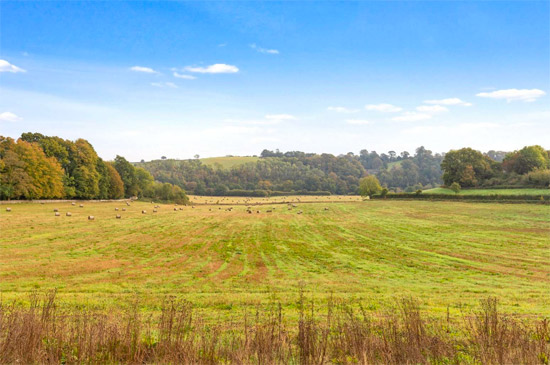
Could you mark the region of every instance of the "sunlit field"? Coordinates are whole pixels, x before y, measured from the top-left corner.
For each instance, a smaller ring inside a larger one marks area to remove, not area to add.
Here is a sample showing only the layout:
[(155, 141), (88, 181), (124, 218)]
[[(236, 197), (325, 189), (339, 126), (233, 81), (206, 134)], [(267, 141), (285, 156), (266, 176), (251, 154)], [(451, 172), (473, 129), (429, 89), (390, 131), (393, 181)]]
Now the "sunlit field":
[[(550, 189), (545, 189), (521, 188), (516, 189), (463, 189), (457, 194), (461, 195), (539, 195), (546, 196), (550, 195)], [(430, 194), (447, 194), (454, 195), (456, 194), (453, 190), (446, 188), (435, 188), (431, 189), (423, 190), (423, 193)]]
[(247, 308), (275, 300), (292, 314), (301, 288), (311, 299), (323, 301), (330, 296), (360, 300), (371, 310), (381, 309), (404, 297), (418, 298), (423, 309), (442, 316), (448, 305), (454, 313), (478, 304), (480, 299), (497, 296), (504, 311), (534, 315), (550, 315), (550, 285), (550, 210), (544, 205), (402, 201), (362, 201), (357, 197), (341, 197), (232, 198), (190, 197), (195, 204), (187, 206), (158, 205), (148, 202), (111, 202), (64, 203), (2, 205), (0, 215), (0, 289), (3, 300), (19, 299), (25, 301), (29, 292), (57, 288), (59, 301), (75, 305), (102, 308), (123, 307), (138, 298), (145, 311), (153, 308), (168, 294), (189, 300), (207, 317), (231, 316)]

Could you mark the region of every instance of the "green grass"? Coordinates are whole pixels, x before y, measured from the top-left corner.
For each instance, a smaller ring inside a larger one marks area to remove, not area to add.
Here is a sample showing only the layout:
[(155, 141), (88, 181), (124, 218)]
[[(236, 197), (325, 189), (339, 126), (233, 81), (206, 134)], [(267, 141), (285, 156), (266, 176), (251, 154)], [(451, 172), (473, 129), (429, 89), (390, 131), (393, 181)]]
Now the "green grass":
[[(550, 189), (462, 189), (459, 194), (462, 195), (550, 195)], [(452, 195), (456, 194), (450, 189), (444, 188), (434, 188), (432, 189), (423, 190), (423, 193), (430, 194), (448, 194)]]
[[(227, 206), (199, 205), (174, 211), (172, 205), (162, 205), (158, 213), (152, 213), (153, 204), (140, 202), (132, 203), (126, 212), (114, 210), (126, 206), (122, 203), (85, 203), (84, 209), (65, 203), (11, 205), (12, 212), (0, 211), (0, 292), (4, 299), (24, 299), (29, 291), (57, 288), (62, 302), (104, 308), (128, 305), (137, 294), (145, 306), (155, 308), (166, 294), (181, 296), (193, 302), (209, 316), (231, 315), (231, 310), (249, 308), (276, 298), (288, 309), (294, 308), (301, 286), (314, 300), (332, 296), (367, 301), (372, 309), (380, 309), (404, 295), (419, 298), (423, 306), (434, 313), (444, 313), (448, 305), (456, 311), (477, 306), (478, 300), (494, 295), (500, 298), (504, 311), (550, 316), (550, 239), (550, 210), (547, 206), (519, 204), (477, 204), (456, 202), (388, 201), (334, 202), (300, 204), (292, 210), (281, 204), (254, 207), (254, 214), (247, 214), (245, 205), (235, 205), (233, 211), (226, 211)], [(59, 208), (61, 216), (55, 217), (52, 208)], [(87, 221), (87, 215), (95, 215), (95, 221)], [(123, 216), (121, 220), (114, 219), (117, 212)], [(64, 216), (67, 211), (73, 212), (72, 218)]]
[(227, 156), (225, 157), (217, 157), (205, 158), (199, 159), (203, 164), (214, 167), (218, 166), (218, 165), (225, 169), (228, 169), (240, 165), (251, 162), (257, 161), (260, 157), (244, 156)]

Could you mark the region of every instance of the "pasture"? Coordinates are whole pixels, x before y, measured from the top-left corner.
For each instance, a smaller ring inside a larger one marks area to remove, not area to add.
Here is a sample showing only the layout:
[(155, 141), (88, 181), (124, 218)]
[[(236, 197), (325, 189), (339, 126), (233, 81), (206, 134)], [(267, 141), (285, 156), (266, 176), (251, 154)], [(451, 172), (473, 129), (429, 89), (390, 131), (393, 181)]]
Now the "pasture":
[(24, 203), (0, 206), (0, 291), (3, 299), (25, 299), (29, 292), (57, 288), (60, 301), (72, 305), (106, 309), (127, 306), (138, 295), (145, 310), (156, 307), (163, 296), (172, 295), (189, 300), (208, 317), (223, 317), (271, 300), (278, 300), (289, 313), (294, 310), (300, 288), (312, 299), (321, 301), (330, 296), (361, 301), (370, 309), (379, 310), (394, 303), (396, 299), (411, 296), (419, 300), (422, 308), (436, 315), (443, 315), (448, 305), (454, 313), (477, 305), (479, 300), (492, 296), (499, 297), (503, 311), (533, 315), (550, 315), (550, 210), (547, 206), (516, 204), (479, 204), (452, 202), (394, 201), (342, 201), (334, 196), (330, 202), (319, 202), (327, 197), (310, 197), (313, 203), (267, 204), (269, 200), (258, 198), (264, 205), (252, 206), (250, 210), (233, 199), (235, 206), (207, 204), (199, 200), (211, 198), (192, 197), (199, 205), (180, 207), (163, 204), (153, 214), (154, 204), (147, 202), (133, 202), (128, 206), (123, 202), (83, 202), (83, 207), (66, 202), (42, 204)]
[[(550, 195), (550, 189), (534, 188), (521, 188), (515, 189), (509, 188), (511, 189), (463, 189), (457, 194), (462, 195), (537, 195), (537, 196), (541, 195), (546, 196)], [(423, 190), (423, 193), (430, 194), (442, 194), (455, 195), (455, 192), (450, 189), (446, 188), (434, 188), (432, 189)]]
[(247, 163), (259, 161), (259, 157), (249, 156), (226, 156), (224, 157), (217, 157), (201, 158), (200, 161), (204, 164), (213, 167), (220, 167), (225, 169), (229, 169), (233, 167)]

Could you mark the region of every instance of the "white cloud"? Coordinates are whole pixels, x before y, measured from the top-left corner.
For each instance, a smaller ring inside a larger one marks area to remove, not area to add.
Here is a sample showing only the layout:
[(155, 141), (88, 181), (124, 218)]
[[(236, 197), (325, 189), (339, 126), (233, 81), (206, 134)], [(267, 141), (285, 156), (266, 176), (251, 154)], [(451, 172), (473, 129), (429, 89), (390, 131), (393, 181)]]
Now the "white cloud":
[(326, 109), (329, 111), (332, 111), (342, 113), (355, 113), (359, 111), (358, 109), (351, 109), (344, 107), (334, 106), (330, 106)]
[(9, 63), (8, 61), (1, 59), (0, 60), (0, 72), (5, 72), (16, 73), (21, 72), (23, 73), (27, 71), (14, 65)]
[(426, 100), (423, 102), (427, 104), (448, 105), (455, 105), (468, 106), (472, 106), (472, 104), (468, 102), (466, 102), (458, 98), (447, 98), (445, 99), (438, 99)]
[(412, 112), (404, 112), (399, 116), (392, 118), (393, 121), (397, 121), (410, 122), (425, 120), (429, 119), (433, 116), (432, 115), (424, 113)]
[(420, 106), (416, 107), (416, 110), (420, 112), (428, 113), (432, 114), (433, 113), (449, 112), (448, 108), (444, 107), (440, 105), (432, 105), (428, 106), (424, 105), (422, 106)]
[(279, 54), (279, 51), (275, 49), (267, 49), (260, 47), (259, 47), (255, 44), (251, 44), (250, 47), (261, 53), (270, 54)]
[(365, 109), (371, 111), (386, 112), (391, 113), (400, 112), (403, 108), (399, 107), (389, 104), (370, 104), (365, 106)]
[(265, 119), (272, 120), (284, 121), (285, 120), (294, 120), (298, 119), (294, 116), (289, 114), (273, 114), (269, 115), (265, 115)]
[(215, 64), (205, 67), (193, 67), (191, 66), (185, 67), (185, 70), (189, 72), (202, 73), (218, 74), (219, 73), (236, 73), (240, 70), (235, 66), (233, 65), (221, 64)]
[(546, 94), (543, 90), (537, 89), (506, 89), (490, 92), (484, 92), (476, 94), (476, 96), (481, 97), (495, 99), (506, 99), (507, 102), (516, 101), (533, 102), (538, 98)]
[(138, 72), (154, 74), (157, 74), (158, 72), (152, 69), (153, 68), (138, 66), (134, 66), (130, 68), (131, 71)]
[(173, 72), (173, 76), (177, 78), (191, 80), (196, 79), (196, 77), (191, 75), (181, 74), (177, 72)]
[(0, 121), (12, 122), (16, 122), (17, 121), (22, 120), (22, 118), (11, 112), (3, 112), (1, 113), (0, 114)]
[(346, 121), (348, 124), (357, 125), (365, 125), (370, 124), (370, 122), (366, 120), (352, 119), (350, 119)]
[(175, 84), (171, 82), (155, 82), (150, 84), (153, 86), (162, 88), (166, 87), (171, 88), (177, 88), (179, 87)]

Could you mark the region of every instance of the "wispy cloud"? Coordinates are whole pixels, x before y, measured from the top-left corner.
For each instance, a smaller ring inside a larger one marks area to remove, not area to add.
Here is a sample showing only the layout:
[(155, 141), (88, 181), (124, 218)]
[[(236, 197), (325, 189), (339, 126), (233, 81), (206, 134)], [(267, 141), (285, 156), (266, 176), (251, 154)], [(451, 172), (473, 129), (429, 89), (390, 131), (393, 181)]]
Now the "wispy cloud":
[(140, 66), (134, 66), (130, 68), (131, 71), (138, 72), (153, 74), (158, 74), (158, 72), (152, 69), (152, 68)]
[(255, 44), (251, 44), (250, 47), (260, 53), (269, 54), (279, 54), (279, 51), (275, 49), (268, 49), (260, 47)]
[(222, 64), (214, 64), (206, 67), (195, 67), (189, 66), (184, 68), (187, 72), (202, 73), (216, 74), (221, 73), (236, 73), (240, 70), (235, 66), (234, 65)]
[(196, 79), (196, 77), (191, 75), (183, 74), (181, 74), (177, 72), (173, 72), (173, 76), (177, 78), (191, 80)]
[(370, 124), (370, 121), (366, 120), (354, 119), (350, 119), (345, 121), (348, 122), (346, 123), (353, 125), (365, 125)]
[(391, 104), (370, 104), (365, 106), (365, 109), (370, 111), (374, 111), (392, 113), (399, 112), (403, 109), (400, 107), (398, 107)]
[(440, 105), (423, 105), (421, 106), (416, 107), (416, 108), (417, 111), (425, 113), (431, 113), (429, 114), (436, 113), (446, 112), (450, 111), (445, 107)]
[(329, 106), (327, 109), (328, 111), (332, 111), (342, 113), (355, 113), (359, 111), (358, 109), (350, 109), (345, 107), (335, 106)]
[(448, 105), (455, 105), (468, 106), (472, 106), (472, 104), (464, 101), (459, 98), (447, 98), (443, 99), (438, 99), (426, 100), (423, 102), (427, 104)]
[(508, 102), (516, 101), (533, 102), (540, 97), (544, 96), (546, 94), (543, 90), (537, 89), (505, 89), (491, 92), (484, 92), (476, 94), (476, 96), (481, 97), (495, 99), (504, 99)]
[(0, 114), (0, 121), (11, 122), (15, 122), (24, 119), (11, 112), (3, 112), (1, 113)]
[(175, 84), (171, 82), (154, 82), (150, 84), (155, 87), (166, 88), (177, 88), (179, 87)]
[(414, 112), (404, 112), (399, 116), (393, 117), (392, 120), (394, 121), (407, 122), (411, 122), (425, 120), (432, 118), (432, 115), (424, 113)]
[(0, 72), (20, 73), (23, 73), (27, 71), (23, 69), (12, 64), (5, 60), (1, 59), (0, 60)]

